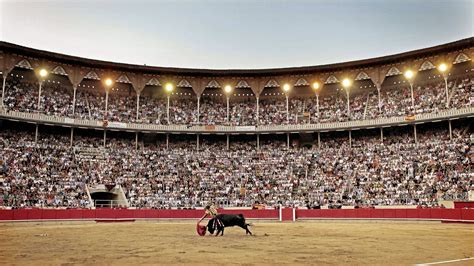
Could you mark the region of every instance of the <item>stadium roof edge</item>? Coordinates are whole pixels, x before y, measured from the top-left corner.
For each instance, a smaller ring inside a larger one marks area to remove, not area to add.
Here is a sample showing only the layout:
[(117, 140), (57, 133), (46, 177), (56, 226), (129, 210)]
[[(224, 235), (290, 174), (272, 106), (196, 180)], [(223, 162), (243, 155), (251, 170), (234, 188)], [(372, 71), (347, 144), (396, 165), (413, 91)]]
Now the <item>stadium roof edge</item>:
[(381, 65), (384, 65), (427, 56), (438, 53), (448, 52), (471, 47), (473, 46), (474, 36), (456, 41), (439, 45), (401, 53), (378, 57), (338, 63), (312, 66), (259, 69), (201, 69), (151, 66), (122, 63), (105, 61), (74, 56), (27, 47), (8, 42), (0, 41), (0, 50), (6, 52), (69, 64), (73, 64), (87, 67), (109, 69), (141, 73), (164, 75), (203, 76), (240, 76), (244, 77), (259, 76), (294, 75), (308, 74), (326, 72), (333, 72), (347, 69), (362, 68)]

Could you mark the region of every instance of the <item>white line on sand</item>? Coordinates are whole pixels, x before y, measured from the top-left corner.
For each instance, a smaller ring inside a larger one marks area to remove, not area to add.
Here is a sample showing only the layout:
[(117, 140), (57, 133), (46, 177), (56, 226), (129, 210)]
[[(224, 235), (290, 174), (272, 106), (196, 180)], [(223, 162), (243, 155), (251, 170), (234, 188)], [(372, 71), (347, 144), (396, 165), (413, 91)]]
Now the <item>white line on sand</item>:
[(429, 263), (415, 264), (415, 266), (431, 265), (444, 264), (456, 262), (471, 260), (474, 260), (474, 257), (470, 257), (468, 258), (458, 259), (445, 261), (433, 262)]

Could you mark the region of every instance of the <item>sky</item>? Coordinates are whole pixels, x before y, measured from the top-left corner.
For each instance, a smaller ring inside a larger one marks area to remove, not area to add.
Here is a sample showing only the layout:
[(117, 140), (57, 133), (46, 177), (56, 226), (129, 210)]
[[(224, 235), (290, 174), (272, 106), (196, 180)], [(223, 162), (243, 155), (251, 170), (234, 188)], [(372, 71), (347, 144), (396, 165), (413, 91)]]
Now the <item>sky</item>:
[(473, 36), (474, 0), (271, 0), (157, 0), (114, 1), (98, 0), (0, 0), (0, 40), (39, 49), (83, 57), (116, 62), (156, 66), (195, 68), (228, 69), (250, 69), (307, 66), (350, 61), (393, 54), (437, 45)]

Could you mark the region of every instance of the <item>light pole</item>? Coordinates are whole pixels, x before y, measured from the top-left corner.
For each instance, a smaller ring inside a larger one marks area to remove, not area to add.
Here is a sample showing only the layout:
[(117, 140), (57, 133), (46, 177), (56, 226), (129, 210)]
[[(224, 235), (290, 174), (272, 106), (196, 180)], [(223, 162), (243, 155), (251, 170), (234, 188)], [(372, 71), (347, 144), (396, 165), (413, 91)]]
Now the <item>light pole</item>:
[(109, 92), (113, 83), (112, 79), (108, 78), (107, 78), (104, 83), (105, 83), (105, 89), (106, 93), (105, 106), (104, 120), (106, 120), (108, 117), (108, 100)]
[(347, 115), (349, 119), (350, 117), (350, 95), (349, 90), (351, 85), (351, 81), (347, 78), (345, 78), (344, 80), (343, 78), (342, 84), (344, 88), (346, 93), (347, 105)]
[(317, 102), (316, 101), (317, 113), (317, 119), (318, 123), (320, 119), (319, 102), (319, 96), (320, 84), (318, 82), (314, 82), (312, 86), (312, 88), (314, 91), (316, 96)]
[(405, 77), (408, 81), (410, 85), (411, 97), (412, 105), (413, 110), (414, 108), (414, 99), (413, 84), (414, 72), (410, 70), (407, 70), (404, 74)]
[(4, 106), (5, 91), (6, 81), (8, 74), (4, 72), (3, 74), (2, 72), (3, 77), (2, 90), (2, 106)]
[(441, 73), (443, 77), (445, 82), (445, 86), (446, 102), (446, 108), (449, 108), (449, 99), (448, 82), (448, 72), (447, 74), (448, 67), (445, 63), (441, 63), (438, 67), (438, 69)]
[(48, 71), (45, 69), (40, 69), (39, 72), (40, 79), (39, 80), (38, 101), (37, 107), (38, 111), (42, 108), (40, 108), (41, 98), (42, 85), (45, 79), (48, 74)]
[(232, 91), (232, 87), (230, 85), (227, 85), (224, 87), (224, 91), (226, 95), (227, 110), (226, 114), (227, 112), (226, 118), (227, 116), (226, 120), (228, 124), (230, 122), (229, 111), (229, 105), (230, 95)]
[(289, 84), (287, 83), (283, 85), (283, 90), (285, 94), (286, 98), (286, 111), (287, 123), (289, 123), (289, 92), (291, 88)]
[(170, 95), (174, 89), (174, 87), (171, 83), (167, 83), (165, 86), (165, 88), (167, 96), (167, 121), (169, 125), (170, 123), (170, 114), (169, 110), (170, 106)]

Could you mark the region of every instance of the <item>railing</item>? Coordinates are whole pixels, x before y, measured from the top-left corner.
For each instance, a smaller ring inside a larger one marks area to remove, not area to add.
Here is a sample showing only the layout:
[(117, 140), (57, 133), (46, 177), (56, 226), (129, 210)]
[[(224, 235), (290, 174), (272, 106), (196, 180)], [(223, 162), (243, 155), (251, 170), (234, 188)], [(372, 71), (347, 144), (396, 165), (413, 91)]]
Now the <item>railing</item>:
[(124, 208), (128, 207), (127, 204), (128, 203), (124, 200), (94, 200), (94, 206), (97, 208)]
[[(204, 132), (209, 133), (267, 133), (308, 132), (342, 130), (380, 127), (396, 125), (414, 124), (440, 120), (454, 119), (474, 116), (474, 107), (467, 107), (459, 109), (452, 109), (435, 113), (417, 114), (413, 120), (407, 121), (404, 116), (366, 120), (312, 124), (284, 125), (243, 126), (232, 126), (216, 125), (211, 128), (201, 125), (164, 125), (129, 123), (109, 123), (106, 129), (125, 130), (144, 132), (171, 133), (200, 133)], [(7, 111), (1, 107), (0, 112), (0, 117), (15, 120), (20, 120), (41, 123), (45, 123), (79, 127), (98, 128), (104, 128), (102, 121), (95, 120), (77, 119), (53, 116), (43, 114), (11, 111)]]

